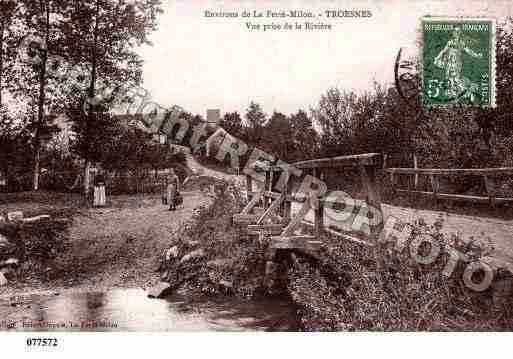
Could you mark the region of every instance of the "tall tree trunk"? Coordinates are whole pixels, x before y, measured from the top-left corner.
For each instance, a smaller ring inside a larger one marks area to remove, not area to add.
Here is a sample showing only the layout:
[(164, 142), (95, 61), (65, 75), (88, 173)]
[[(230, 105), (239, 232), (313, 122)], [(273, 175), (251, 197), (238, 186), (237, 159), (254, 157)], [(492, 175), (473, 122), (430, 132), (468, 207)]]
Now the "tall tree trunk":
[(35, 133), (34, 146), (35, 146), (34, 161), (33, 191), (38, 191), (39, 189), (40, 161), (41, 151), (41, 130), (44, 124), (44, 110), (45, 96), (46, 76), (48, 53), (48, 47), (50, 27), (49, 20), (50, 22), (50, 5), (48, 1), (45, 4), (46, 17), (45, 30), (45, 49), (42, 49), (42, 57), (39, 81), (38, 116)]
[(3, 21), (1, 22), (0, 35), (0, 109), (2, 108), (3, 102), (2, 94), (3, 88), (3, 77), (4, 57), (4, 40), (5, 26), (5, 22)]
[(89, 185), (91, 181), (90, 176), (91, 161), (87, 160), (85, 161), (84, 172), (84, 193), (86, 197), (86, 199), (89, 194)]
[[(88, 91), (88, 97), (92, 99), (95, 95), (95, 89), (97, 73), (97, 55), (98, 37), (99, 11), (100, 13), (99, 1), (97, 0), (96, 5), (95, 26), (93, 31), (93, 43), (91, 63), (91, 76), (90, 85)], [(89, 127), (92, 123), (92, 119), (94, 118), (94, 109), (92, 104), (90, 104), (86, 118), (86, 141), (87, 141), (85, 157), (84, 189), (85, 196), (89, 196), (90, 184), (90, 175), (89, 173), (91, 165), (91, 161), (89, 153), (90, 137)]]

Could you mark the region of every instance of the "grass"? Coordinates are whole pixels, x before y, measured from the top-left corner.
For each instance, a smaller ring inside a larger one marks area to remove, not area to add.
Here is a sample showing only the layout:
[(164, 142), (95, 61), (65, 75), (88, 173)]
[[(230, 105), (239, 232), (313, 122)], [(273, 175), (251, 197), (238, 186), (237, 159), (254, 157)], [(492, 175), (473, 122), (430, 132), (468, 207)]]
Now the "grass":
[(16, 281), (12, 283), (12, 290), (23, 292), (27, 291), (65, 287), (91, 288), (97, 290), (114, 287), (144, 287), (158, 279), (155, 272), (159, 256), (167, 246), (172, 233), (179, 227), (180, 223), (188, 218), (194, 207), (206, 201), (205, 196), (193, 193), (185, 194), (185, 202), (178, 212), (168, 212), (166, 206), (161, 205), (161, 194), (108, 196), (108, 207), (100, 209), (94, 209), (79, 195), (45, 192), (12, 194), (1, 198), (0, 211), (23, 210), (25, 217), (43, 214), (74, 219), (69, 228), (55, 236), (54, 240), (60, 244), (46, 250), (44, 245), (52, 242), (36, 224), (28, 234), (29, 227), (24, 225), (22, 230), (8, 236), (19, 239), (18, 243), (34, 242), (39, 243), (46, 252), (52, 254), (44, 261), (35, 260), (41, 255), (30, 252)]
[[(498, 331), (513, 330), (513, 314), (507, 305), (501, 312), (493, 310), (493, 294), (491, 290), (478, 293), (466, 288), (462, 281), (462, 268), (457, 268), (456, 273), (448, 278), (441, 275), (447, 257), (442, 256), (432, 265), (418, 264), (411, 259), (408, 249), (398, 253), (385, 246), (379, 250), (384, 265), (378, 271), (372, 250), (354, 243), (326, 237), (322, 239), (325, 244), (318, 260), (296, 251), (296, 259), (287, 252), (278, 253), (279, 263), (272, 281), (267, 281), (264, 275), (266, 264), (266, 243), (260, 243), (255, 237), (249, 237), (231, 222), (232, 215), (240, 211), (244, 202), (236, 189), (227, 190), (216, 198), (211, 206), (203, 208), (191, 222), (175, 236), (172, 245), (179, 247), (180, 256), (202, 247), (206, 256), (192, 263), (184, 265), (173, 259), (166, 263), (165, 270), (174, 275), (188, 275), (186, 287), (205, 293), (227, 293), (227, 288), (219, 283), (230, 283), (229, 293), (246, 298), (264, 295), (281, 295), (292, 299), (302, 317), (302, 329), (308, 331)], [(415, 234), (433, 230), (415, 222)]]

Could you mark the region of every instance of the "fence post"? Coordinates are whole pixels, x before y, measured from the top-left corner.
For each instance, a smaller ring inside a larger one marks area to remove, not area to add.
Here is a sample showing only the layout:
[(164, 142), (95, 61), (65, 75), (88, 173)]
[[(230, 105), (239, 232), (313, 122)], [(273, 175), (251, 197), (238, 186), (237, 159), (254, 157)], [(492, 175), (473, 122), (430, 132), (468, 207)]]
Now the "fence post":
[(396, 192), (397, 180), (397, 176), (392, 172), (390, 172), (390, 180), (392, 189), (392, 193), (395, 194), (396, 194), (397, 190)]
[(433, 195), (435, 200), (437, 200), (438, 196), (439, 188), (439, 183), (438, 179), (434, 174), (430, 174), (430, 180), (433, 191)]
[(495, 180), (493, 177), (484, 175), (484, 178), (486, 190), (489, 198), (490, 205), (493, 207), (495, 204), (495, 199), (496, 191)]
[[(324, 232), (324, 203), (322, 199), (317, 195), (315, 199), (314, 214), (314, 230), (316, 236), (321, 236)], [(320, 169), (314, 167), (313, 172), (313, 176), (318, 179), (323, 180), (323, 174)]]
[(293, 178), (292, 176), (288, 176), (288, 178), (287, 182), (285, 186), (285, 198), (283, 208), (283, 213), (284, 221), (288, 223), (291, 219), (292, 211), (292, 198), (293, 182)]
[[(363, 184), (367, 192), (367, 202), (370, 207), (372, 207), (380, 213), (379, 223), (376, 224), (370, 227), (370, 237), (374, 247), (374, 254), (377, 268), (379, 273), (383, 267), (383, 260), (380, 254), (379, 243), (379, 238), (384, 228), (384, 222), (385, 220), (382, 208), (379, 190), (376, 180), (376, 165), (360, 165), (360, 171)], [(376, 212), (371, 210), (372, 215), (374, 216)]]
[(270, 191), (271, 183), (271, 170), (269, 169), (268, 168), (265, 172), (264, 192), (263, 201), (264, 208), (268, 208), (269, 206), (269, 199), (265, 192), (268, 191)]
[[(419, 174), (417, 173), (415, 173), (414, 178), (414, 187), (416, 191), (418, 187), (419, 178)], [(414, 169), (418, 169), (418, 159), (416, 154), (413, 154), (414, 168)]]
[(252, 179), (250, 175), (246, 175), (246, 182), (247, 194), (247, 198), (248, 202), (251, 201), (252, 197)]

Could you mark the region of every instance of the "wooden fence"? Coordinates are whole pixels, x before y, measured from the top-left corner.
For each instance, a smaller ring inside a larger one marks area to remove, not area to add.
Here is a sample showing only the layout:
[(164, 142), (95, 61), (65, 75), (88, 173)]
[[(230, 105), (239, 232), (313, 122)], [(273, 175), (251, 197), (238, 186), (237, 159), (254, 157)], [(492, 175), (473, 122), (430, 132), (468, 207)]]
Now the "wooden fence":
[[(265, 175), (265, 182), (260, 190), (254, 192), (253, 185), (253, 178), (247, 174), (246, 181), (248, 202), (241, 213), (234, 215), (233, 219), (234, 223), (247, 226), (249, 234), (264, 236), (270, 235), (270, 249), (296, 249), (314, 252), (322, 245), (319, 238), (322, 234), (327, 233), (360, 242), (360, 239), (326, 227), (324, 223), (324, 210), (329, 199), (318, 192), (312, 191), (305, 193), (294, 192), (306, 175), (311, 175), (320, 180), (325, 180), (329, 173), (328, 169), (340, 167), (357, 167), (367, 194), (366, 202), (380, 211), (382, 216), (380, 193), (376, 180), (376, 171), (382, 168), (383, 155), (376, 153), (370, 153), (357, 155), (318, 159), (298, 162), (290, 165), (294, 168), (302, 171), (302, 175), (298, 177), (281, 167), (271, 166), (264, 169)], [(310, 211), (314, 211), (313, 235), (296, 234), (298, 227), (309, 223), (305, 221), (305, 217)], [(375, 244), (382, 229), (382, 223), (371, 228), (369, 245)], [(276, 190), (276, 183), (278, 178), (284, 171), (287, 180), (283, 191)], [(292, 202), (302, 203), (298, 213), (292, 214)]]
[[(475, 203), (488, 203), (493, 206), (502, 203), (513, 202), (513, 198), (509, 197), (499, 197), (497, 189), (497, 177), (502, 176), (509, 176), (513, 175), (513, 167), (507, 167), (505, 168), (462, 169), (445, 169), (391, 168), (385, 169), (390, 176), (390, 180), (393, 190), (398, 193), (407, 193), (428, 196), (436, 200), (443, 199), (474, 202)], [(448, 177), (469, 176), (469, 175), (482, 177), (485, 185), (487, 195), (485, 196), (459, 194), (445, 193), (440, 193), (440, 177)], [(399, 175), (415, 176), (417, 178), (422, 175), (428, 176), (430, 183), (431, 191), (419, 191), (416, 185), (414, 190), (397, 188)]]

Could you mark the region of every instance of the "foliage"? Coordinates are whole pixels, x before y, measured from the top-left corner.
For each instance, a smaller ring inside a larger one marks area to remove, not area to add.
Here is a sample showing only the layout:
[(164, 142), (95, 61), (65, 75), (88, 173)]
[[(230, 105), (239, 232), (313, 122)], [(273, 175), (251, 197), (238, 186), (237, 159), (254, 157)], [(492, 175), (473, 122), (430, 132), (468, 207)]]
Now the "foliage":
[(0, 228), (0, 233), (9, 239), (16, 247), (16, 251), (15, 256), (20, 260), (22, 272), (19, 274), (22, 276), (27, 273), (33, 273), (44, 279), (54, 260), (58, 257), (59, 253), (66, 250), (68, 241), (67, 232), (71, 221), (65, 218), (51, 218), (32, 223), (17, 223), (3, 224)]
[[(475, 238), (466, 243), (454, 234), (449, 237), (442, 234), (443, 221), (438, 221), (428, 227), (421, 219), (415, 224), (415, 229), (402, 252), (398, 252), (392, 248), (392, 244), (381, 249), (383, 265), (380, 271), (376, 268), (373, 251), (357, 244), (345, 241), (322, 252), (320, 262), (329, 264), (338, 272), (343, 273), (348, 279), (342, 289), (337, 285), (330, 284), (317, 268), (301, 260), (289, 274), (289, 289), (296, 303), (300, 306), (305, 330), (349, 330), (408, 331), (429, 330), (442, 331), (465, 330), (510, 330), (511, 313), (506, 310), (502, 316), (495, 316), (493, 312), (493, 298), (490, 290), (479, 293), (465, 287), (461, 278), (465, 264), (460, 262), (455, 271), (448, 279), (442, 275), (447, 259), (444, 254), (431, 265), (420, 264), (412, 259), (408, 249), (411, 241), (420, 234), (430, 235), (438, 242), (442, 249), (450, 247), (468, 255), (471, 260), (476, 260), (488, 254), (492, 248), (487, 238)], [(324, 242), (330, 242), (330, 238), (324, 238)], [(421, 247), (421, 251), (428, 249)]]
[(30, 134), (6, 112), (5, 108), (0, 110), (0, 170), (7, 179), (7, 190), (11, 191), (20, 189), (21, 181), (21, 177), (25, 172), (29, 170), (32, 160), (29, 151), (26, 150), (30, 148)]
[[(169, 273), (172, 284), (181, 284), (183, 279), (188, 288), (206, 294), (214, 294), (232, 292), (244, 297), (251, 297), (259, 291), (262, 287), (265, 263), (264, 253), (266, 247), (257, 240), (246, 236), (238, 229), (232, 225), (232, 215), (241, 211), (243, 202), (240, 192), (234, 184), (221, 183), (215, 179), (211, 179), (210, 183), (216, 185), (217, 195), (212, 204), (198, 208), (192, 220), (184, 225), (182, 229), (174, 235), (170, 247), (177, 245), (180, 257), (199, 248), (205, 251), (205, 256), (195, 261), (182, 264), (175, 258), (164, 262), (164, 272)], [(208, 188), (209, 184), (202, 178), (201, 183)]]
[[(413, 223), (414, 229), (403, 250), (398, 253), (391, 242), (380, 248), (380, 254), (383, 259), (382, 267), (376, 267), (374, 250), (355, 243), (329, 237), (322, 238), (324, 245), (317, 259), (297, 250), (293, 261), (288, 253), (277, 254), (280, 264), (271, 283), (265, 277), (267, 243), (254, 237), (249, 237), (239, 228), (231, 224), (232, 215), (240, 211), (243, 204), (235, 186), (219, 193), (211, 205), (198, 209), (193, 220), (185, 225), (183, 229), (174, 235), (170, 247), (177, 246), (178, 256), (164, 262), (164, 274), (175, 286), (185, 282), (187, 289), (207, 294), (229, 294), (249, 298), (261, 295), (281, 294), (292, 299), (297, 306), (302, 319), (302, 329), (308, 331), (349, 331), (360, 330), (393, 331), (434, 330), (438, 331), (461, 330), (510, 330), (512, 311), (504, 311), (501, 317), (493, 312), (494, 304), (491, 291), (475, 292), (465, 287), (462, 281), (462, 273), (467, 262), (460, 262), (450, 277), (441, 275), (448, 257), (443, 255), (430, 265), (418, 264), (411, 256), (409, 248), (411, 241), (421, 234), (430, 236), (443, 248), (454, 248), (467, 255), (470, 260), (477, 260), (489, 254), (493, 249), (489, 239), (476, 237), (464, 242), (458, 235), (444, 235), (442, 218), (432, 225), (426, 225), (421, 219)], [(182, 264), (178, 258), (198, 249), (204, 250), (204, 256)], [(424, 256), (428, 248), (422, 245), (419, 252)]]

